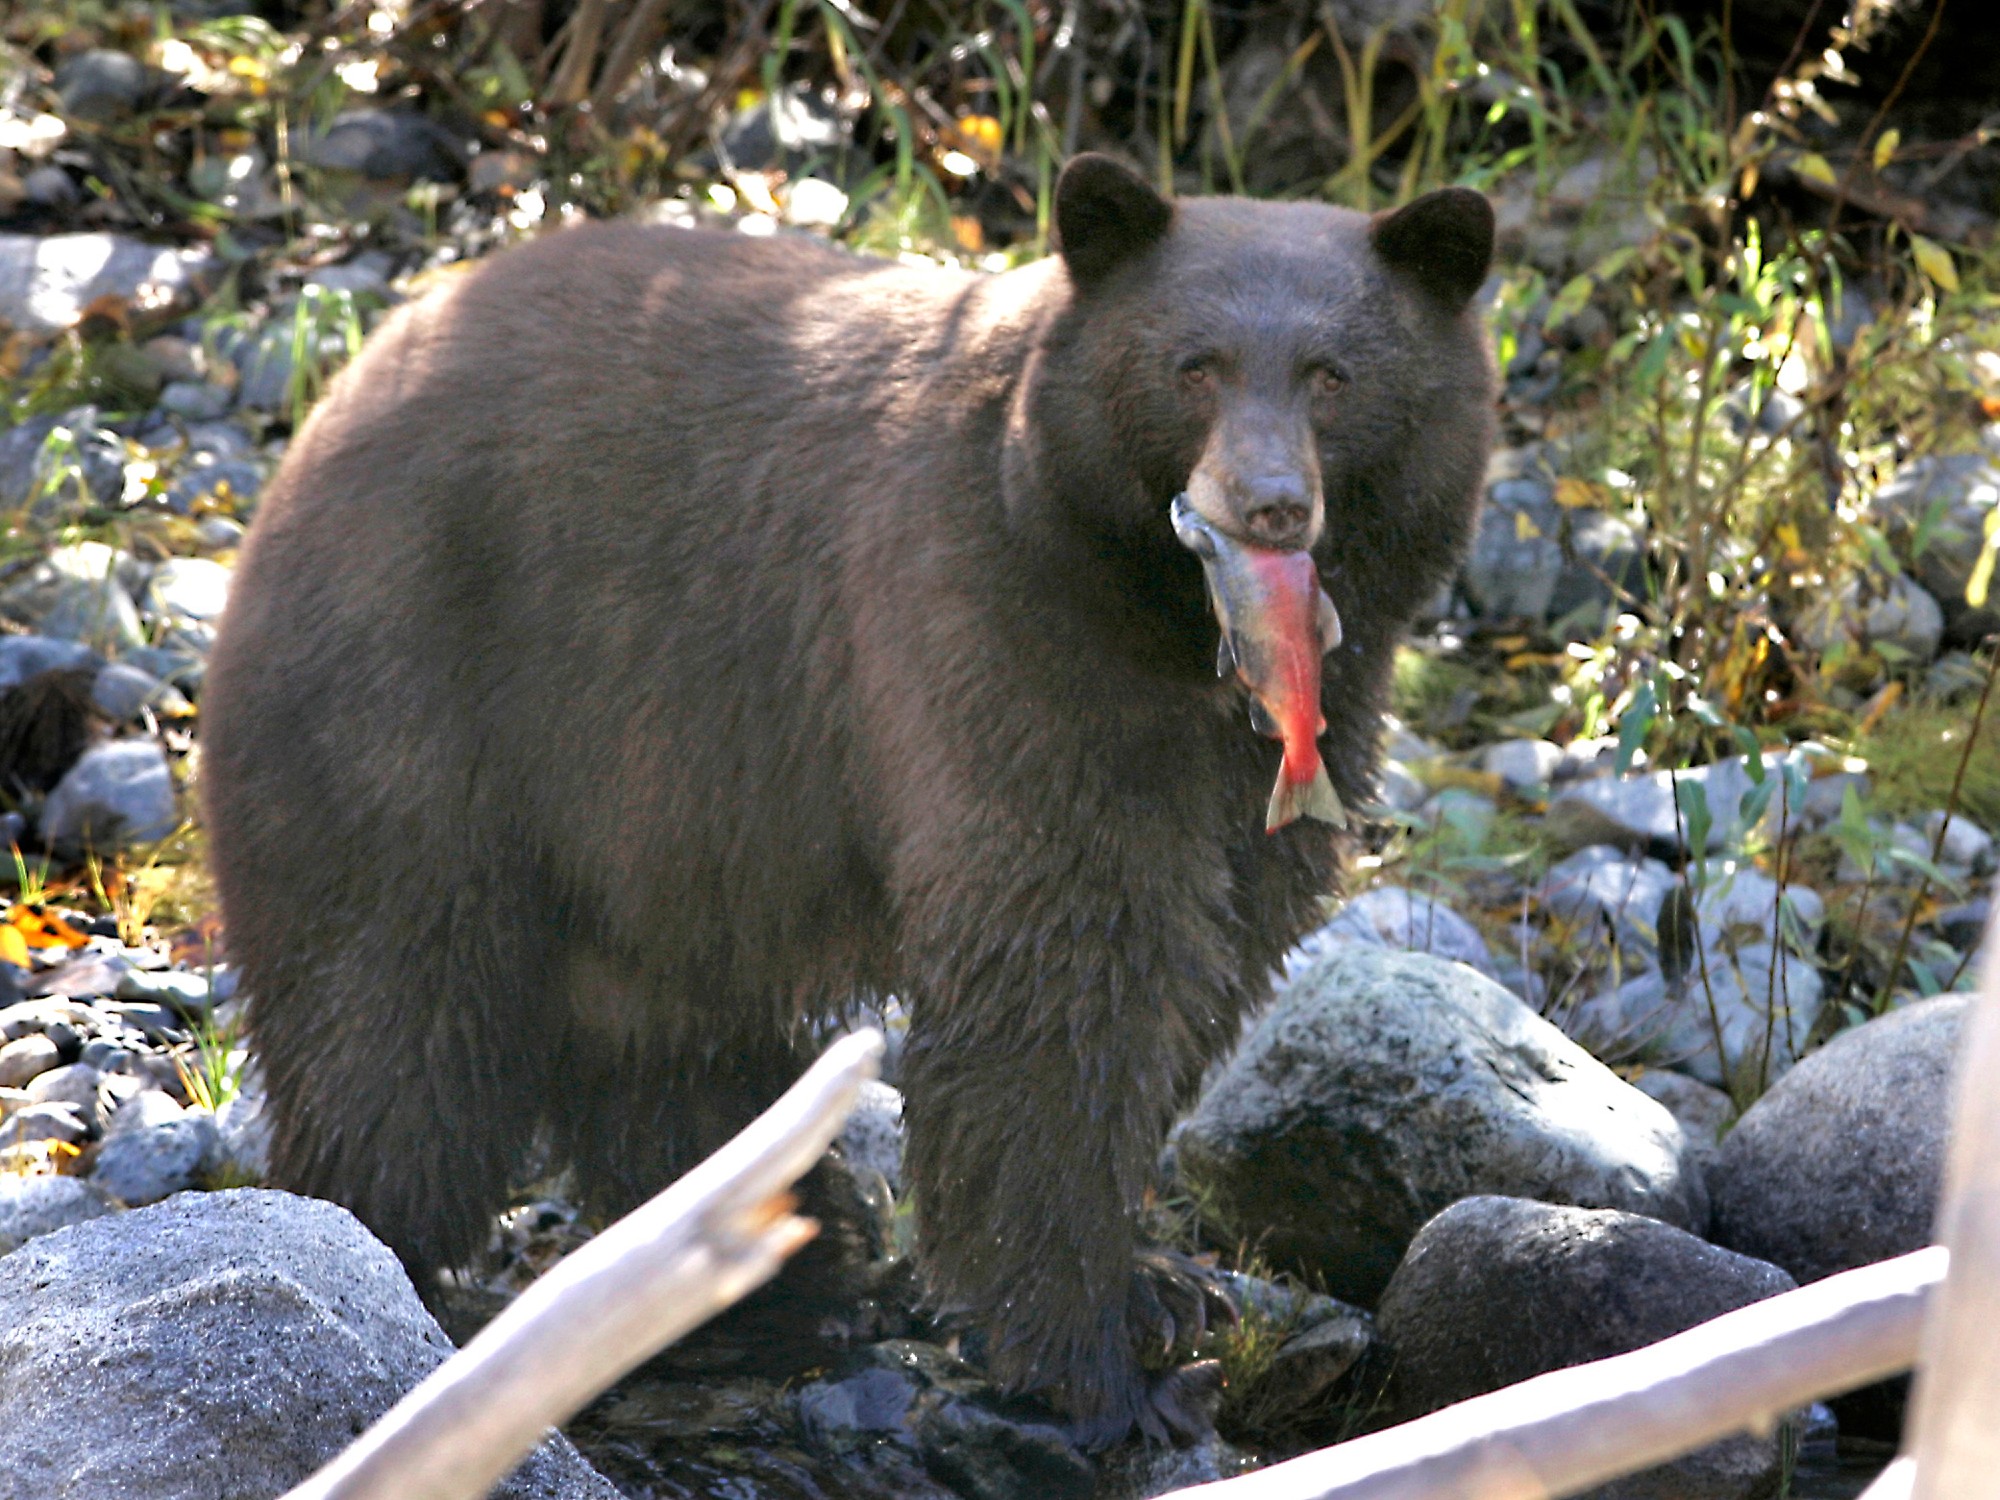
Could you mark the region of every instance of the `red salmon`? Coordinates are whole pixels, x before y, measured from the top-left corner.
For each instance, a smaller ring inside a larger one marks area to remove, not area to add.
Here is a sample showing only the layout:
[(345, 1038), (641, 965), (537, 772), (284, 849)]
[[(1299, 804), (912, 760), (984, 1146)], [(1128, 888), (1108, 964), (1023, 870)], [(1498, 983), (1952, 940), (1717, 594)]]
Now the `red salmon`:
[(1211, 605), (1222, 630), (1217, 666), (1219, 675), (1234, 674), (1250, 694), (1252, 727), (1284, 744), (1283, 760), (1267, 811), (1267, 831), (1274, 831), (1304, 815), (1342, 827), (1346, 816), (1319, 754), (1316, 741), (1326, 725), (1320, 707), (1321, 657), (1340, 643), (1341, 629), (1337, 611), (1321, 587), (1310, 553), (1303, 551), (1279, 551), (1238, 542), (1208, 524), (1181, 495), (1172, 502), (1171, 517), (1177, 538), (1202, 560)]

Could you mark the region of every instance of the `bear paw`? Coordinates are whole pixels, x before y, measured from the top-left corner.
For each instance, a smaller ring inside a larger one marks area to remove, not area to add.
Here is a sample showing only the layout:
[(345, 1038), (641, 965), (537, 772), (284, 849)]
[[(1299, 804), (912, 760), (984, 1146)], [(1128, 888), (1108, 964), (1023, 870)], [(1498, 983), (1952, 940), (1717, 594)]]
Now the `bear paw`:
[(1233, 1328), (1239, 1321), (1238, 1309), (1220, 1279), (1210, 1269), (1184, 1255), (1165, 1250), (1145, 1250), (1138, 1253), (1128, 1303), (1128, 1320), (1137, 1357), (1144, 1368), (1155, 1371), (1182, 1365), (1194, 1357), (1212, 1324)]

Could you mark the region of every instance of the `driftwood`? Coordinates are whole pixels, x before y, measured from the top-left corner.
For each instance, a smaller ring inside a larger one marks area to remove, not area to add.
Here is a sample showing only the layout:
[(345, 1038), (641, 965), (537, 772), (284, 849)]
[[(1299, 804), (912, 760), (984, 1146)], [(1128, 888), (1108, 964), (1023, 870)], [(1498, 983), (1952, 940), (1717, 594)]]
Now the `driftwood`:
[(837, 1041), (790, 1091), (717, 1154), (552, 1268), (462, 1350), (431, 1374), (329, 1466), (286, 1495), (285, 1500), (473, 1500), (488, 1493), (546, 1434), (622, 1374), (767, 1280), (817, 1227), (793, 1214), (786, 1190), (822, 1156), (852, 1108), (861, 1083), (874, 1077), (883, 1045), (878, 1033), (866, 1030)]
[(1913, 1500), (1982, 1500), (2000, 1491), (2000, 948), (1989, 935), (1989, 956), (1980, 998), (1968, 1016), (1961, 1043), (1954, 1122), (1937, 1234), (1951, 1256), (1950, 1272), (1927, 1317), (1912, 1400), (1907, 1447), (1913, 1462)]
[(1746, 1429), (1766, 1430), (1790, 1409), (1907, 1369), (1914, 1360), (1925, 1301), (1945, 1275), (1947, 1252), (1936, 1247), (1849, 1272), (1735, 1311), (1653, 1345), (1620, 1356), (1553, 1372), (1431, 1414), (1412, 1422), (1239, 1477), (1178, 1491), (1165, 1500), (1542, 1500), (1572, 1494)]

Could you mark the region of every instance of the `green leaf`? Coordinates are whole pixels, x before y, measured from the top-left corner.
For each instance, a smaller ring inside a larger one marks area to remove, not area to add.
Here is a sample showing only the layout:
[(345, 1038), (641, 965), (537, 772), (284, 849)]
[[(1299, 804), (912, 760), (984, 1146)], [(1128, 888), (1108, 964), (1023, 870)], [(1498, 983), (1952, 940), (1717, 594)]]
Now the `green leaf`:
[(1629, 772), (1635, 755), (1643, 745), (1657, 717), (1658, 705), (1651, 681), (1641, 683), (1635, 691), (1631, 702), (1619, 721), (1618, 746), (1614, 762), (1614, 774), (1621, 777)]
[(1704, 785), (1698, 781), (1675, 782), (1675, 795), (1685, 821), (1686, 843), (1691, 854), (1697, 858), (1706, 852), (1713, 821)]
[(1913, 254), (1919, 268), (1927, 278), (1942, 290), (1949, 293), (1959, 291), (1959, 281), (1953, 257), (1945, 247), (1923, 236), (1912, 233), (1909, 238)]
[(1872, 165), (1879, 172), (1893, 158), (1900, 143), (1900, 131), (1894, 127), (1885, 131), (1878, 137), (1873, 150)]
[(1837, 177), (1824, 157), (1817, 153), (1805, 153), (1796, 158), (1793, 163), (1794, 170), (1799, 176), (1830, 186), (1837, 185)]

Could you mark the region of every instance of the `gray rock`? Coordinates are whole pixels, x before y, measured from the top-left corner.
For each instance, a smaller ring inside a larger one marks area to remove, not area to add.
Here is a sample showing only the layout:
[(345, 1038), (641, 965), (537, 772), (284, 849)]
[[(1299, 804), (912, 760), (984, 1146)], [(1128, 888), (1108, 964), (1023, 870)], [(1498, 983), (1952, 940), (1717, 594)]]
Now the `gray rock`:
[(1657, 941), (1655, 926), (1662, 900), (1679, 881), (1664, 863), (1654, 859), (1629, 856), (1610, 845), (1589, 845), (1551, 867), (1536, 894), (1544, 910), (1580, 928), (1579, 939), (1585, 942), (1602, 941), (1601, 933), (1614, 931), (1620, 944), (1648, 955), (1654, 951)]
[(1924, 835), (1934, 846), (1941, 828), (1944, 834), (1940, 855), (1940, 863), (1982, 874), (1991, 873), (1994, 867), (1995, 836), (1973, 823), (1965, 813), (1956, 814), (1948, 820), (1941, 809), (1926, 816), (1922, 826)]
[(1543, 471), (1500, 480), (1489, 488), (1462, 578), (1465, 593), (1482, 617), (1490, 619), (1547, 618), (1565, 567), (1562, 546), (1562, 510), (1555, 502), (1553, 482)]
[(1467, 788), (1447, 787), (1433, 794), (1416, 812), (1416, 821), (1429, 831), (1450, 836), (1469, 849), (1477, 849), (1483, 846), (1498, 814), (1497, 806), (1493, 799)]
[(131, 1208), (153, 1203), (197, 1185), (220, 1161), (221, 1142), (213, 1116), (192, 1110), (156, 1124), (125, 1124), (132, 1109), (129, 1105), (114, 1117), (114, 1127), (100, 1147), (90, 1179), (113, 1197)]
[(49, 637), (73, 641), (105, 654), (115, 654), (146, 643), (146, 631), (131, 597), (115, 579), (75, 580), (65, 585), (47, 612), (38, 621), (40, 631)]
[(1383, 762), (1378, 770), (1379, 800), (1384, 808), (1396, 812), (1410, 813), (1419, 808), (1430, 795), (1430, 790), (1400, 760), (1390, 759)]
[(130, 739), (99, 744), (89, 748), (49, 795), (41, 815), (40, 830), (44, 841), (62, 851), (88, 846), (100, 852), (161, 839), (172, 833), (179, 823), (172, 779), (163, 749), (152, 739)]
[(1008, 1412), (997, 1391), (939, 1348), (919, 1343), (891, 1341), (857, 1351), (827, 1378), (800, 1387), (796, 1399), (797, 1417), (816, 1446), (835, 1452), (863, 1453), (886, 1446), (900, 1451), (953, 1493), (989, 1500), (1088, 1500), (1095, 1488), (1095, 1469), (1055, 1424)]
[(1484, 1192), (1505, 1192), (1591, 1206), (1620, 1207), (1691, 1227), (1706, 1221), (1705, 1189), (1683, 1167), (1684, 1138), (1671, 1113), (1623, 1082), (1507, 991), (1468, 968), (1433, 957), (1348, 945), (1309, 966), (1294, 978), (1175, 1135), (1177, 1169), (1227, 1239), (1261, 1243), (1278, 1263), (1323, 1277), (1328, 1292), (1363, 1305), (1373, 1302), (1420, 1224), (1457, 1198)]
[(54, 333), (74, 325), (93, 302), (106, 297), (144, 310), (149, 318), (168, 316), (195, 303), (219, 267), (221, 261), (207, 249), (186, 250), (154, 245), (108, 233), (76, 233), (43, 236), (0, 234), (0, 321), (27, 333)]
[(1353, 898), (1334, 919), (1301, 940), (1285, 961), (1287, 972), (1292, 974), (1344, 943), (1431, 954), (1467, 964), (1490, 978), (1498, 975), (1486, 941), (1472, 924), (1438, 899), (1394, 886), (1375, 886)]
[[(1391, 1358), (1387, 1417), (1398, 1422), (1555, 1370), (1625, 1353), (1795, 1287), (1791, 1277), (1774, 1265), (1716, 1248), (1679, 1229), (1638, 1215), (1481, 1195), (1458, 1202), (1425, 1225), (1383, 1295), (1376, 1326)], [(1780, 1434), (1734, 1436), (1680, 1459), (1592, 1490), (1594, 1500), (1752, 1500), (1775, 1492), (1783, 1468)]]
[(1148, 1500), (1195, 1486), (1231, 1478), (1262, 1466), (1257, 1456), (1213, 1434), (1187, 1447), (1162, 1447), (1150, 1444), (1130, 1444), (1106, 1456), (1095, 1491), (1095, 1500)]
[(91, 1134), (89, 1125), (74, 1105), (58, 1102), (25, 1105), (9, 1114), (0, 1126), (0, 1153), (14, 1148), (52, 1142), (68, 1146), (81, 1145)]
[(26, 1089), (29, 1100), (35, 1103), (66, 1103), (75, 1109), (92, 1135), (98, 1133), (102, 1125), (98, 1094), (104, 1078), (98, 1069), (80, 1061), (48, 1070), (31, 1081)]
[(1480, 768), (1490, 774), (1495, 775), (1512, 788), (1523, 789), (1551, 783), (1564, 760), (1564, 750), (1547, 740), (1522, 739), (1501, 742), (1487, 747), (1480, 755)]
[(1789, 952), (1781, 960), (1769, 944), (1749, 944), (1731, 951), (1708, 949), (1679, 984), (1671, 984), (1655, 969), (1584, 1002), (1562, 1020), (1565, 1029), (1601, 1055), (1638, 1058), (1681, 1069), (1714, 1086), (1742, 1089), (1753, 1095), (1795, 1064), (1820, 1012), (1825, 987), (1816, 967)]
[(159, 615), (208, 622), (219, 620), (226, 605), (233, 570), (209, 558), (169, 558), (156, 568), (147, 589), (146, 599), (150, 611)]
[(1865, 592), (1860, 579), (1851, 574), (1829, 594), (1819, 595), (1799, 620), (1799, 637), (1813, 650), (1824, 652), (1841, 642), (1888, 647), (1902, 659), (1925, 665), (1936, 656), (1945, 630), (1945, 613), (1936, 599), (1908, 575), (1899, 574), (1885, 581), (1875, 581)]
[(1749, 943), (1773, 944), (1783, 939), (1795, 952), (1810, 953), (1815, 947), (1825, 914), (1824, 899), (1808, 885), (1779, 883), (1749, 863), (1734, 859), (1706, 860), (1700, 872), (1700, 894), (1696, 902), (1701, 941), (1730, 951)]
[[(1559, 790), (1552, 800), (1547, 819), (1549, 830), (1575, 848), (1596, 842), (1668, 854), (1686, 853), (1689, 836), (1688, 809), (1692, 806), (1690, 786), (1700, 786), (1712, 819), (1705, 851), (1719, 851), (1744, 830), (1737, 827), (1741, 804), (1754, 784), (1742, 757), (1732, 757), (1707, 766), (1619, 778), (1601, 777), (1572, 783)], [(1763, 817), (1775, 825), (1781, 791), (1774, 789)], [(1764, 756), (1765, 775), (1777, 776), (1784, 759), (1775, 755)], [(1799, 804), (1795, 802), (1788, 816), (1796, 818)]]
[(1868, 501), (1910, 560), (1918, 581), (1943, 607), (1953, 635), (1966, 641), (2000, 623), (2000, 614), (1991, 609), (1975, 610), (1965, 603), (1965, 592), (1983, 546), (1988, 517), (2000, 500), (2000, 473), (1983, 453), (1920, 457), (1905, 464)]
[(296, 146), (302, 159), (320, 170), (357, 173), (370, 180), (390, 182), (412, 180), (451, 182), (462, 177), (467, 154), (464, 143), (430, 118), (407, 110), (355, 109), (339, 113), (324, 130), (308, 132)]
[(67, 1226), (114, 1212), (114, 1206), (102, 1191), (83, 1179), (65, 1176), (0, 1174), (0, 1255), (7, 1254), (36, 1237)]
[(149, 1001), (170, 1006), (184, 1014), (199, 1015), (207, 1013), (214, 1003), (208, 980), (199, 974), (183, 970), (144, 972), (135, 970), (121, 976), (114, 993), (118, 1000)]
[(1842, 1033), (1796, 1067), (1746, 1112), (1724, 1141), (1709, 1180), (1714, 1193), (1713, 1237), (1717, 1243), (1770, 1260), (1805, 1282), (1915, 1250), (1930, 1242), (1947, 1144), (1952, 1067), (1970, 1000), (1963, 995), (1920, 1002)]
[(227, 517), (210, 515), (201, 519), (196, 528), (202, 546), (210, 550), (221, 551), (233, 549), (241, 544), (246, 534), (246, 528), (239, 522)]
[(234, 401), (233, 392), (213, 382), (180, 380), (168, 383), (161, 391), (157, 404), (159, 410), (188, 421), (212, 421), (226, 415)]
[(60, 1064), (60, 1054), (56, 1044), (39, 1031), (23, 1035), (0, 1046), (0, 1087), (19, 1088)]
[(57, 71), (56, 86), (63, 113), (70, 118), (100, 123), (122, 120), (132, 115), (150, 88), (149, 72), (139, 59), (125, 52), (93, 47), (70, 58)]
[(192, 711), (189, 701), (180, 690), (128, 662), (111, 663), (99, 670), (92, 682), (92, 703), (109, 719), (121, 723), (137, 720), (147, 708), (164, 717), (182, 717)]
[(81, 193), (69, 172), (60, 166), (51, 164), (36, 168), (22, 178), (23, 195), (28, 202), (56, 209), (68, 209), (81, 201)]
[(1669, 1109), (1681, 1126), (1684, 1134), (1695, 1147), (1711, 1154), (1737, 1113), (1734, 1103), (1728, 1094), (1685, 1074), (1665, 1069), (1647, 1069), (1633, 1080), (1634, 1086)]
[(215, 1119), (220, 1137), (221, 1156), (217, 1172), (245, 1179), (260, 1180), (268, 1175), (272, 1128), (271, 1117), (265, 1112), (263, 1095), (242, 1091), (225, 1102), (216, 1111)]
[[(47, 1234), (0, 1260), (0, 1362), (13, 1376), (0, 1387), (0, 1500), (40, 1500), (59, 1495), (144, 1495), (149, 1500), (231, 1500), (284, 1493), (328, 1461), (452, 1351), (392, 1255), (341, 1208), (263, 1189), (196, 1195)], [(616, 1500), (617, 1490), (589, 1470), (565, 1440), (553, 1437), (493, 1493), (505, 1500)]]
[(38, 635), (0, 636), (0, 690), (12, 687), (48, 671), (61, 670), (95, 670), (102, 661), (98, 654), (79, 641), (53, 639)]
[(163, 647), (144, 647), (124, 653), (123, 662), (188, 693), (197, 693), (206, 667), (201, 656), (189, 650)]
[(1864, 771), (1843, 771), (1817, 776), (1808, 783), (1805, 796), (1796, 814), (1797, 823), (1801, 832), (1816, 832), (1837, 822), (1849, 790), (1865, 805), (1872, 793), (1872, 778)]
[(878, 1081), (864, 1082), (854, 1107), (836, 1140), (848, 1165), (857, 1170), (879, 1172), (893, 1192), (900, 1193), (903, 1144), (903, 1099), (898, 1089)]

